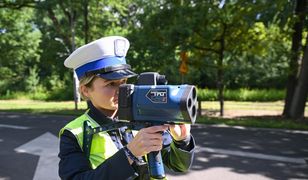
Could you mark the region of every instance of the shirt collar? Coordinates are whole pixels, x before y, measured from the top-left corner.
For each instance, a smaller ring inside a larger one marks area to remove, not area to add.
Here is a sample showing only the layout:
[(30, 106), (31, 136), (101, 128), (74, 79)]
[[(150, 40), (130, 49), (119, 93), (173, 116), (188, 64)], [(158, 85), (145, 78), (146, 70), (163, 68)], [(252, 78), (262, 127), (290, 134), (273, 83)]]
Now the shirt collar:
[(111, 118), (105, 115), (96, 108), (91, 102), (92, 101), (88, 101), (89, 110), (88, 115), (100, 125), (106, 124), (114, 122), (115, 121)]

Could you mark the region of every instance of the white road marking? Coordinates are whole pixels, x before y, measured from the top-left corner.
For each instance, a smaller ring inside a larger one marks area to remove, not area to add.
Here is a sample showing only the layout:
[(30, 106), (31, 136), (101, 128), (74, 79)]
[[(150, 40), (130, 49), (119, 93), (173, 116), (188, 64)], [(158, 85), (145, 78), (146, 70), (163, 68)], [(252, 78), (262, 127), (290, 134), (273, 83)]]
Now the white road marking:
[(252, 127), (236, 126), (232, 126), (223, 124), (205, 125), (199, 124), (195, 126), (200, 126), (200, 127), (204, 126), (204, 127), (206, 126), (210, 127), (227, 128), (237, 129), (248, 130), (257, 130), (272, 131), (288, 133), (297, 134), (308, 134), (308, 131), (300, 130), (293, 130), (283, 129), (267, 128), (256, 128)]
[(307, 157), (299, 158), (295, 158), (280, 156), (263, 154), (261, 153), (255, 153), (239, 151), (229, 150), (214, 148), (205, 148), (197, 146), (196, 151), (197, 152), (203, 151), (206, 152), (222, 154), (237, 156), (251, 158), (261, 159), (266, 160), (279, 161), (283, 162), (301, 164), (305, 164), (307, 163), (305, 159), (307, 159)]
[(59, 141), (57, 137), (52, 134), (48, 132), (46, 132), (46, 133), (24, 144), (19, 147), (16, 148), (15, 151), (21, 153), (27, 153), (35, 155), (40, 156), (39, 161), (36, 168), (33, 180), (42, 180), (40, 179), (49, 180), (59, 180), (58, 173), (58, 164), (59, 160), (57, 156), (58, 152)]
[(8, 128), (17, 129), (26, 130), (31, 128), (32, 127), (23, 126), (9, 125), (4, 124), (0, 124), (0, 128)]

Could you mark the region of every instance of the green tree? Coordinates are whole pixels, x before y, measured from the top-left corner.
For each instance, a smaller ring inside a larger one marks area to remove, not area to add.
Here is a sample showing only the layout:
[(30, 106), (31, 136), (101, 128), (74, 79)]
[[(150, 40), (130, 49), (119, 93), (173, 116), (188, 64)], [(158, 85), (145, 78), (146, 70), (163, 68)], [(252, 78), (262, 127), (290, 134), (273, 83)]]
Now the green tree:
[(26, 86), (26, 90), (30, 92), (31, 94), (34, 93), (34, 94), (38, 92), (37, 91), (39, 87), (39, 83), (40, 79), (38, 75), (38, 69), (36, 65), (32, 67), (29, 70), (29, 74), (26, 80), (25, 81)]
[(229, 79), (225, 79), (226, 85), (230, 88), (242, 87), (259, 88), (284, 88), (285, 82), (287, 78), (288, 66), (289, 48), (290, 42), (288, 32), (280, 28), (277, 24), (273, 23), (266, 26), (263, 22), (255, 22), (250, 28), (247, 35), (243, 37), (244, 42), (248, 42), (242, 47), (242, 51), (235, 51), (232, 58), (226, 60), (226, 76)]
[[(249, 39), (258, 27), (257, 21), (262, 21), (261, 25), (271, 23), (276, 16), (280, 21), (281, 9), (288, 1), (281, 1), (278, 3), (274, 3), (263, 1), (246, 1), (242, 0), (224, 1), (212, 0), (214, 1), (173, 1), (167, 0), (157, 2), (146, 2), (141, 1), (139, 19), (139, 26), (136, 26), (131, 38), (135, 46), (132, 58), (134, 66), (137, 67), (138, 71), (151, 70), (166, 72), (165, 74), (178, 75), (177, 70), (179, 62), (179, 51), (185, 51), (189, 52), (189, 65), (194, 71), (190, 74), (196, 79), (202, 79), (195, 76), (197, 75), (204, 76), (199, 72), (208, 73), (203, 69), (211, 69), (210, 72), (216, 71), (214, 75), (204, 75), (208, 78), (216, 78), (217, 89), (219, 89), (218, 94), (221, 106), (221, 115), (223, 115), (223, 109), (224, 103), (223, 94), (225, 83), (225, 74), (232, 62), (239, 58), (243, 59), (241, 63), (246, 63), (250, 59), (245, 58), (244, 52), (250, 49), (251, 54), (256, 53), (245, 57), (252, 57), (257, 56), (262, 61), (262, 65), (267, 62), (260, 57), (265, 55), (265, 48), (257, 45), (256, 42), (271, 40), (265, 36), (264, 39)], [(272, 19), (262, 18), (267, 15), (271, 15)], [(275, 14), (270, 14), (273, 12), (280, 12)]]
[(33, 23), (31, 23), (31, 19), (33, 15), (33, 10), (28, 8), (27, 8), (22, 11), (12, 10), (5, 8), (0, 8), (0, 51), (0, 94), (4, 93), (9, 89), (12, 91), (21, 90), (25, 90), (25, 83), (24, 85), (25, 78), (28, 73), (28, 68), (35, 65), (39, 63), (39, 56), (40, 50), (38, 49), (40, 41), (41, 34)]

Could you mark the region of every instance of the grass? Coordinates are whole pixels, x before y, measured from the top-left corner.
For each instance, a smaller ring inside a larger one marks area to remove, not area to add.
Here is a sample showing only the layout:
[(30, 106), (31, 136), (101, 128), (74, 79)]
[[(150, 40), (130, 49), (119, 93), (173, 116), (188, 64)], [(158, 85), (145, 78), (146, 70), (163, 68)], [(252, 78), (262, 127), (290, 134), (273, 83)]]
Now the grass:
[[(263, 116), (245, 116), (233, 118), (228, 118), (212, 117), (214, 116), (208, 117), (203, 116), (197, 119), (197, 122), (203, 124), (224, 124), (233, 126), (237, 125), (238, 126), (254, 127), (267, 128), (292, 129), (301, 130), (308, 130), (308, 125), (307, 121), (308, 119), (306, 118), (306, 122), (300, 122), (289, 119), (285, 119), (279, 115), (274, 116), (267, 115)], [(229, 112), (236, 111), (241, 111), (244, 115), (246, 111), (254, 111), (259, 112), (263, 111), (272, 112), (278, 112), (278, 115), (282, 113), (284, 106), (284, 101), (264, 102), (243, 102), (229, 101), (225, 101), (225, 110), (229, 110)], [(214, 111), (218, 112), (220, 107), (219, 102), (215, 101), (203, 101), (201, 104), (202, 109), (205, 109), (209, 111)], [(305, 114), (307, 117), (308, 111), (308, 103), (307, 101), (305, 110)]]
[(77, 105), (79, 110), (74, 110), (75, 106), (74, 102), (73, 101), (53, 102), (40, 101), (30, 100), (0, 100), (0, 111), (13, 112), (22, 112), (40, 114), (46, 114), (67, 115), (79, 115), (83, 113), (87, 107), (86, 102), (83, 101)]
[(285, 119), (278, 116), (263, 116), (259, 117), (255, 117), (235, 118), (230, 119), (228, 118), (208, 117), (201, 117), (197, 119), (197, 123), (202, 124), (224, 124), (232, 126), (243, 126), (247, 127), (268, 128), (280, 129), (301, 130), (308, 130), (308, 123), (306, 122), (299, 122), (288, 119)]
[[(279, 111), (283, 111), (284, 106), (284, 102), (283, 101), (265, 102), (247, 102), (229, 101), (225, 101), (224, 106), (225, 104), (225, 110), (260, 110)], [(201, 105), (202, 107), (202, 109), (213, 110), (219, 110), (220, 106), (218, 101), (203, 101)], [(306, 104), (305, 112), (307, 112), (308, 114), (308, 101)]]
[[(73, 101), (54, 102), (50, 102), (29, 100), (0, 100), (0, 111), (11, 112), (22, 112), (40, 114), (72, 115), (76, 116), (82, 114), (85, 110), (87, 106), (85, 101), (78, 104), (79, 110), (74, 110), (75, 105)], [(278, 116), (266, 116), (254, 117), (232, 118), (207, 117), (203, 116), (198, 118), (196, 122), (202, 124), (225, 124), (234, 126), (235, 125), (251, 127), (274, 128), (291, 129), (304, 130), (308, 130), (308, 124), (301, 122), (296, 122), (289, 119), (284, 119)], [(226, 110), (257, 110), (282, 111), (283, 107), (283, 101), (269, 102), (244, 102), (226, 101), (225, 106)], [(217, 102), (205, 101), (207, 102), (202, 102), (202, 109), (213, 110), (219, 110), (219, 103)], [(306, 107), (306, 113), (308, 110)]]

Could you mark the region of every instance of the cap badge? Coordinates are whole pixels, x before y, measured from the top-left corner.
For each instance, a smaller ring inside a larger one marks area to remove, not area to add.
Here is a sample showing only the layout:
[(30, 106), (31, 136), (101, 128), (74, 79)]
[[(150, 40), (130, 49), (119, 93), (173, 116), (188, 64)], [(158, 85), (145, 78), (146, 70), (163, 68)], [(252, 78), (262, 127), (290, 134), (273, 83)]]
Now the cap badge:
[(114, 41), (115, 45), (114, 43), (115, 51), (115, 55), (117, 56), (121, 56), (119, 57), (124, 56), (125, 56), (126, 48), (126, 44), (125, 40), (119, 39), (117, 39)]

